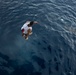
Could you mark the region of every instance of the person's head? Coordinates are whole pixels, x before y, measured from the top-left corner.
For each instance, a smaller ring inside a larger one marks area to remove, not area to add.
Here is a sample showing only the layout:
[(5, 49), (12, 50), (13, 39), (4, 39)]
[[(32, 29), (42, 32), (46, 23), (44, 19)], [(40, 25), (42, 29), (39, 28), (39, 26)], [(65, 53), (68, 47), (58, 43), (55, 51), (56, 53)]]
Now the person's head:
[(34, 21), (31, 21), (29, 25), (30, 26), (32, 26), (34, 23)]

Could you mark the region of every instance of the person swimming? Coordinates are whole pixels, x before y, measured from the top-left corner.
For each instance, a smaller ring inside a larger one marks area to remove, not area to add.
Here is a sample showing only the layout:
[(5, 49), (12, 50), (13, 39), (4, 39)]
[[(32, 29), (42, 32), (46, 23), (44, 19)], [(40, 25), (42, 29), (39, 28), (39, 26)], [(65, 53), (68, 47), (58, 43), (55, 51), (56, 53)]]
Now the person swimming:
[(26, 40), (28, 40), (28, 36), (32, 34), (32, 27), (33, 25), (39, 23), (36, 21), (28, 21), (21, 27), (22, 35)]

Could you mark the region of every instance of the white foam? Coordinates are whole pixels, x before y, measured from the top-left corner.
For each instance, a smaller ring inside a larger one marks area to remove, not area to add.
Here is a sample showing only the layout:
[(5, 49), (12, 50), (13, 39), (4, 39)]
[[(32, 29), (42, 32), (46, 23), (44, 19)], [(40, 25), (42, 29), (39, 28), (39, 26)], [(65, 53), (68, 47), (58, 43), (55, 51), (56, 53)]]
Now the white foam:
[(64, 19), (61, 19), (61, 21), (64, 21)]

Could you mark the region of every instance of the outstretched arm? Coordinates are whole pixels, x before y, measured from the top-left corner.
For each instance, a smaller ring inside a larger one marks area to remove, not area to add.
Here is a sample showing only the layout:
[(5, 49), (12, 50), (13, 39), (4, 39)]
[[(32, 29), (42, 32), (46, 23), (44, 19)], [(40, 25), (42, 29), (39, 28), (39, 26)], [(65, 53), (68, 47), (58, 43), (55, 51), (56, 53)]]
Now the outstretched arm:
[(35, 21), (34, 20), (34, 24), (37, 24), (39, 22)]

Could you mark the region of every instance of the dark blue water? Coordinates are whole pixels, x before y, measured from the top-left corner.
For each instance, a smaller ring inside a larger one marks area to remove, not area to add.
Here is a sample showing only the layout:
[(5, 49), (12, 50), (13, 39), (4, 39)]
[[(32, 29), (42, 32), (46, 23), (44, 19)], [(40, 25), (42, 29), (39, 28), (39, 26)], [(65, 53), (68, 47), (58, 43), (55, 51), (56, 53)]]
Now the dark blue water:
[[(0, 0), (0, 39), (0, 75), (76, 75), (76, 1), (74, 0)], [(27, 20), (34, 20), (39, 22), (39, 24), (33, 26), (33, 33), (29, 38), (27, 41), (21, 36), (21, 30), (20, 30), (22, 26)]]

